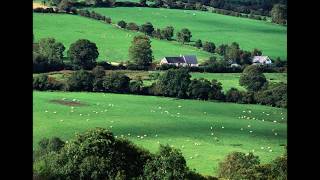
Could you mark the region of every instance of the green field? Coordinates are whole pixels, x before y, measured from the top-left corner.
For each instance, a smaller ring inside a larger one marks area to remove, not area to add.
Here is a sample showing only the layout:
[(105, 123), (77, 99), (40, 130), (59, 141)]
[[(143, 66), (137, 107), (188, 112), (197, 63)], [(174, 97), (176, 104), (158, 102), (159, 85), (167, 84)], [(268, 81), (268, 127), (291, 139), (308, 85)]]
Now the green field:
[(113, 22), (116, 22), (120, 20), (124, 20), (127, 22), (135, 22), (140, 25), (146, 22), (151, 22), (155, 27), (160, 28), (171, 25), (175, 28), (175, 32), (183, 28), (189, 28), (192, 33), (192, 40), (200, 39), (203, 41), (212, 41), (217, 45), (224, 43), (238, 42), (241, 48), (251, 51), (254, 48), (262, 49), (264, 55), (270, 56), (273, 58), (279, 57), (283, 59), (287, 57), (287, 28), (283, 26), (267, 22), (249, 19), (223, 15), (207, 12), (187, 10), (179, 10), (159, 8), (141, 8), (137, 7), (135, 8), (119, 7), (117, 8), (94, 8), (94, 11), (107, 16), (111, 17)]
[[(105, 60), (115, 62), (128, 61), (128, 51), (134, 36), (140, 33), (120, 29), (112, 25), (106, 24), (98, 21), (83, 17), (73, 15), (59, 14), (47, 14), (33, 13), (33, 31), (35, 38), (35, 42), (41, 38), (52, 37), (63, 43), (68, 50), (70, 44), (81, 38), (88, 39), (96, 43), (100, 53), (99, 60)], [(195, 54), (200, 62), (208, 59), (211, 55), (208, 53), (191, 46), (182, 45), (176, 42), (172, 42), (160, 40), (152, 39), (152, 48), (155, 61), (159, 61), (165, 56), (177, 56), (181, 54), (189, 55), (191, 54)]]
[[(37, 143), (41, 138), (46, 137), (58, 136), (66, 140), (74, 136), (75, 133), (84, 131), (90, 128), (99, 127), (103, 127), (112, 130), (117, 137), (123, 137), (128, 138), (135, 143), (144, 147), (154, 152), (158, 149), (159, 144), (169, 144), (181, 150), (191, 168), (195, 168), (198, 172), (209, 175), (215, 175), (217, 168), (217, 164), (229, 153), (233, 151), (249, 152), (252, 151), (261, 158), (262, 163), (270, 161), (284, 152), (282, 144), (286, 144), (287, 133), (286, 118), (286, 110), (284, 109), (258, 105), (249, 105), (226, 103), (220, 103), (191, 100), (179, 100), (175, 99), (149, 96), (142, 96), (96, 93), (45, 92), (34, 91), (33, 110), (33, 146), (37, 149)], [(53, 100), (60, 100), (60, 103), (72, 101), (74, 99), (80, 100), (81, 106), (76, 106), (72, 107), (54, 102), (50, 102)], [(251, 119), (246, 119), (238, 118), (245, 115)], [(136, 136), (143, 136), (143, 139)]]

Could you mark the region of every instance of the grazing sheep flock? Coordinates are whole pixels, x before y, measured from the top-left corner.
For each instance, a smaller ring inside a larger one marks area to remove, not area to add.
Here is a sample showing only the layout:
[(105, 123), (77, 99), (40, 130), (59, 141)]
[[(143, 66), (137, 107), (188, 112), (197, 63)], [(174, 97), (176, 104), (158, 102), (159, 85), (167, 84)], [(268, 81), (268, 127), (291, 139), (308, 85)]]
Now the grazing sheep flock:
[[(182, 100), (170, 103), (142, 101), (143, 103), (137, 101), (139, 111), (133, 110), (135, 102), (119, 101), (108, 98), (109, 94), (97, 94), (98, 97), (93, 101), (81, 97), (71, 96), (63, 97), (59, 98), (66, 102), (78, 102), (73, 105), (51, 104), (48, 106), (41, 107), (43, 115), (48, 118), (53, 126), (60, 126), (62, 131), (68, 132), (63, 126), (67, 128), (71, 128), (73, 124), (77, 124), (76, 132), (79, 128), (104, 127), (112, 131), (116, 138), (127, 138), (138, 144), (148, 148), (156, 149), (161, 144), (167, 144), (179, 148), (189, 159), (192, 167), (199, 167), (197, 162), (206, 160), (207, 158), (212, 159), (218, 155), (221, 159), (229, 150), (247, 152), (254, 152), (260, 154), (266, 153), (270, 154), (268, 158), (276, 156), (283, 150), (277, 146), (284, 143), (283, 141), (285, 134), (282, 127), (286, 119), (286, 114), (282, 113), (274, 112), (268, 110), (260, 111), (253, 109), (244, 108), (237, 112), (230, 109), (225, 114), (230, 118), (226, 119), (220, 115), (220, 110), (215, 110), (219, 105), (212, 109), (204, 108), (199, 108), (200, 105), (191, 106), (188, 103), (182, 104)], [(46, 130), (39, 131), (37, 129), (36, 134), (46, 133)], [(76, 105), (81, 102), (88, 105)], [(275, 138), (271, 141), (265, 138)], [(258, 143), (260, 137), (262, 141)], [(209, 103), (207, 102), (198, 102), (201, 103)], [(55, 122), (59, 124), (54, 125)]]

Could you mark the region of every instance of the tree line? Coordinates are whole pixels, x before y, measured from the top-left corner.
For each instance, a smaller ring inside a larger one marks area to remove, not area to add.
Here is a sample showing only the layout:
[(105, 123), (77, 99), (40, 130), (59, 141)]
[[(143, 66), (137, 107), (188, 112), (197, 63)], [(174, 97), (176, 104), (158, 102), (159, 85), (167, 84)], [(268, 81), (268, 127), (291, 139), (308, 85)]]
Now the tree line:
[[(33, 71), (37, 73), (62, 70), (63, 69), (70, 69), (74, 70), (83, 68), (89, 70), (96, 66), (97, 64), (102, 66), (107, 69), (149, 70), (154, 69), (163, 70), (181, 68), (165, 64), (159, 67), (153, 63), (154, 58), (151, 46), (151, 41), (146, 35), (138, 35), (134, 37), (130, 47), (129, 48), (129, 61), (127, 61), (125, 67), (122, 62), (119, 66), (113, 66), (106, 62), (95, 62), (99, 54), (96, 44), (86, 39), (81, 39), (71, 44), (67, 53), (67, 57), (63, 57), (63, 53), (66, 49), (63, 44), (52, 38), (44, 38), (33, 44)], [(246, 66), (251, 64), (254, 56), (262, 55), (262, 51), (258, 49), (255, 49), (251, 51), (242, 50), (237, 42), (233, 42), (231, 45), (223, 44), (217, 47), (213, 42), (202, 42), (201, 40), (197, 40), (194, 45), (195, 47), (200, 48), (213, 54), (216, 53), (222, 57), (222, 60), (217, 60), (216, 56), (213, 56), (198, 67), (189, 67), (189, 71), (198, 72), (241, 72)], [(287, 66), (286, 62), (277, 58), (272, 65), (261, 66), (264, 72), (286, 72)], [(173, 28), (169, 26), (160, 31), (167, 39), (170, 39), (173, 33)], [(146, 26), (141, 26), (143, 30), (150, 29), (150, 24), (146, 23)], [(182, 35), (185, 40), (186, 36), (192, 36), (187, 32), (183, 32)], [(236, 63), (236, 66), (232, 66), (232, 63)], [(103, 18), (101, 19), (104, 21), (107, 19)]]
[[(109, 179), (122, 180), (126, 179), (147, 180), (177, 179), (194, 180), (216, 180), (219, 178), (212, 176), (204, 176), (191, 169), (187, 166), (186, 161), (180, 150), (166, 145), (160, 145), (158, 152), (152, 153), (147, 150), (137, 146), (127, 139), (115, 137), (112, 132), (102, 128), (95, 128), (77, 135), (72, 139), (68, 141), (64, 141), (57, 137), (54, 137), (50, 139), (44, 138), (39, 142), (39, 148), (33, 152), (33, 179)], [(260, 164), (260, 159), (252, 153), (247, 154), (239, 152), (232, 152), (225, 157), (218, 165), (218, 177), (229, 179), (287, 179), (287, 151), (283, 155), (266, 164)]]
[(149, 86), (144, 86), (142, 79), (132, 80), (127, 76), (120, 72), (111, 72), (106, 75), (104, 68), (100, 66), (95, 67), (92, 71), (79, 70), (72, 73), (66, 82), (61, 82), (54, 79), (45, 74), (37, 75), (33, 80), (33, 88), (37, 90), (52, 90), (75, 91), (100, 92), (122, 93), (158, 96), (162, 96), (186, 99), (209, 100), (213, 101), (230, 102), (248, 104), (260, 104), (286, 108), (287, 106), (287, 85), (284, 83), (269, 83), (261, 71), (258, 66), (252, 65), (246, 68), (240, 77), (239, 84), (247, 89), (247, 91), (240, 91), (236, 88), (232, 88), (225, 92), (223, 91), (222, 84), (216, 80), (209, 81), (209, 80), (203, 78), (197, 79), (191, 79), (188, 69), (170, 69), (162, 74), (155, 78), (156, 82)]

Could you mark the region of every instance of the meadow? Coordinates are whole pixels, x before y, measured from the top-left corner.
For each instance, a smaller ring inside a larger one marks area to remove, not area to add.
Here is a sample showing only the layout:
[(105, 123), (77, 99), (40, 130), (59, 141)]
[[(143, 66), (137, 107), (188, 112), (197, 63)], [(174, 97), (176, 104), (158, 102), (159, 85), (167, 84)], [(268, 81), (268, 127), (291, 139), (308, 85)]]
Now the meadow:
[(140, 25), (146, 22), (151, 22), (155, 27), (160, 28), (168, 26), (172, 26), (175, 28), (175, 32), (184, 28), (190, 29), (192, 33), (192, 41), (199, 39), (203, 41), (211, 41), (218, 45), (225, 43), (229, 44), (233, 42), (238, 42), (241, 48), (251, 51), (252, 49), (257, 48), (262, 50), (264, 55), (267, 55), (273, 58), (279, 57), (282, 59), (286, 59), (287, 55), (287, 28), (283, 26), (274, 24), (269, 22), (237, 17), (222, 15), (214, 13), (191, 10), (182, 10), (159, 8), (119, 7), (115, 8), (91, 8), (95, 11), (106, 16), (111, 17), (113, 22), (117, 22), (120, 20), (124, 20), (127, 22), (134, 22)]
[[(68, 50), (70, 44), (79, 39), (87, 39), (93, 42), (97, 45), (100, 54), (98, 58), (99, 61), (106, 60), (109, 62), (123, 62), (128, 60), (128, 50), (131, 44), (133, 37), (142, 33), (120, 29), (115, 26), (87, 18), (73, 15), (59, 14), (47, 14), (33, 13), (33, 30), (35, 41), (37, 41), (42, 38), (53, 37), (58, 41), (63, 43)], [(190, 46), (180, 44), (176, 42), (151, 39), (151, 44), (155, 61), (160, 61), (165, 56), (179, 56), (180, 54), (189, 55), (193, 54), (197, 56), (199, 63), (210, 58), (211, 54)]]
[(286, 109), (257, 105), (249, 105), (189, 100), (179, 100), (171, 98), (114, 94), (96, 93), (46, 92), (33, 91), (33, 147), (37, 149), (37, 144), (41, 138), (57, 136), (67, 141), (77, 133), (96, 127), (103, 127), (109, 129), (119, 138), (127, 138), (139, 145), (153, 152), (157, 150), (160, 144), (168, 144), (181, 150), (187, 161), (187, 165), (203, 174), (212, 175), (216, 174), (218, 162), (222, 160), (227, 154), (234, 151), (251, 152), (259, 156), (262, 162), (268, 162), (285, 152), (282, 144), (286, 144), (287, 120)]

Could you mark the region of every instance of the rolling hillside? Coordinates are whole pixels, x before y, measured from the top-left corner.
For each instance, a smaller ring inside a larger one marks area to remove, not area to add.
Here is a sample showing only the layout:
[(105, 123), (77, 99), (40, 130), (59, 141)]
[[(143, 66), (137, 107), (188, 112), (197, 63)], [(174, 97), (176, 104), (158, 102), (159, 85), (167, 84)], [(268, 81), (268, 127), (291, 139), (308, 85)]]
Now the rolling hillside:
[(255, 48), (262, 49), (264, 55), (270, 56), (273, 58), (279, 57), (286, 60), (287, 43), (287, 39), (286, 35), (287, 31), (286, 27), (267, 22), (218, 14), (208, 12), (185, 10), (168, 9), (160, 8), (119, 7), (117, 8), (93, 8), (94, 11), (112, 18), (113, 22), (116, 22), (120, 20), (124, 20), (127, 22), (134, 22), (140, 25), (146, 22), (151, 22), (156, 28), (162, 28), (170, 25), (175, 28), (175, 32), (184, 28), (189, 28), (192, 33), (192, 40), (200, 39), (203, 41), (213, 41), (216, 45), (220, 45), (222, 43), (227, 43), (238, 42), (241, 48), (250, 51)]
[[(35, 38), (35, 42), (41, 38), (52, 37), (63, 43), (68, 48), (70, 44), (81, 38), (90, 40), (96, 43), (100, 54), (98, 60), (105, 60), (115, 62), (128, 61), (128, 51), (134, 36), (141, 33), (124, 30), (111, 25), (87, 18), (73, 15), (59, 14), (47, 14), (33, 13), (33, 31)], [(211, 56), (210, 53), (205, 52), (194, 47), (178, 44), (180, 43), (160, 40), (152, 39), (152, 48), (155, 61), (160, 61), (165, 56), (176, 56), (182, 54), (188, 55), (195, 54), (200, 62), (206, 60)]]
[[(73, 137), (75, 133), (96, 127), (102, 127), (107, 128), (114, 132), (117, 137), (124, 137), (154, 152), (158, 149), (159, 144), (168, 144), (180, 149), (185, 157), (189, 166), (204, 174), (211, 175), (216, 173), (218, 163), (229, 153), (234, 151), (253, 152), (261, 158), (262, 162), (269, 162), (284, 152), (283, 144), (286, 144), (287, 133), (286, 126), (287, 117), (285, 109), (276, 108), (258, 105), (248, 105), (229, 103), (220, 103), (191, 100), (181, 100), (150, 96), (143, 96), (97, 93), (44, 92), (33, 91), (33, 136), (34, 148), (38, 147), (37, 143), (41, 138), (57, 136), (66, 140)], [(79, 102), (74, 105), (69, 103), (75, 101)]]

